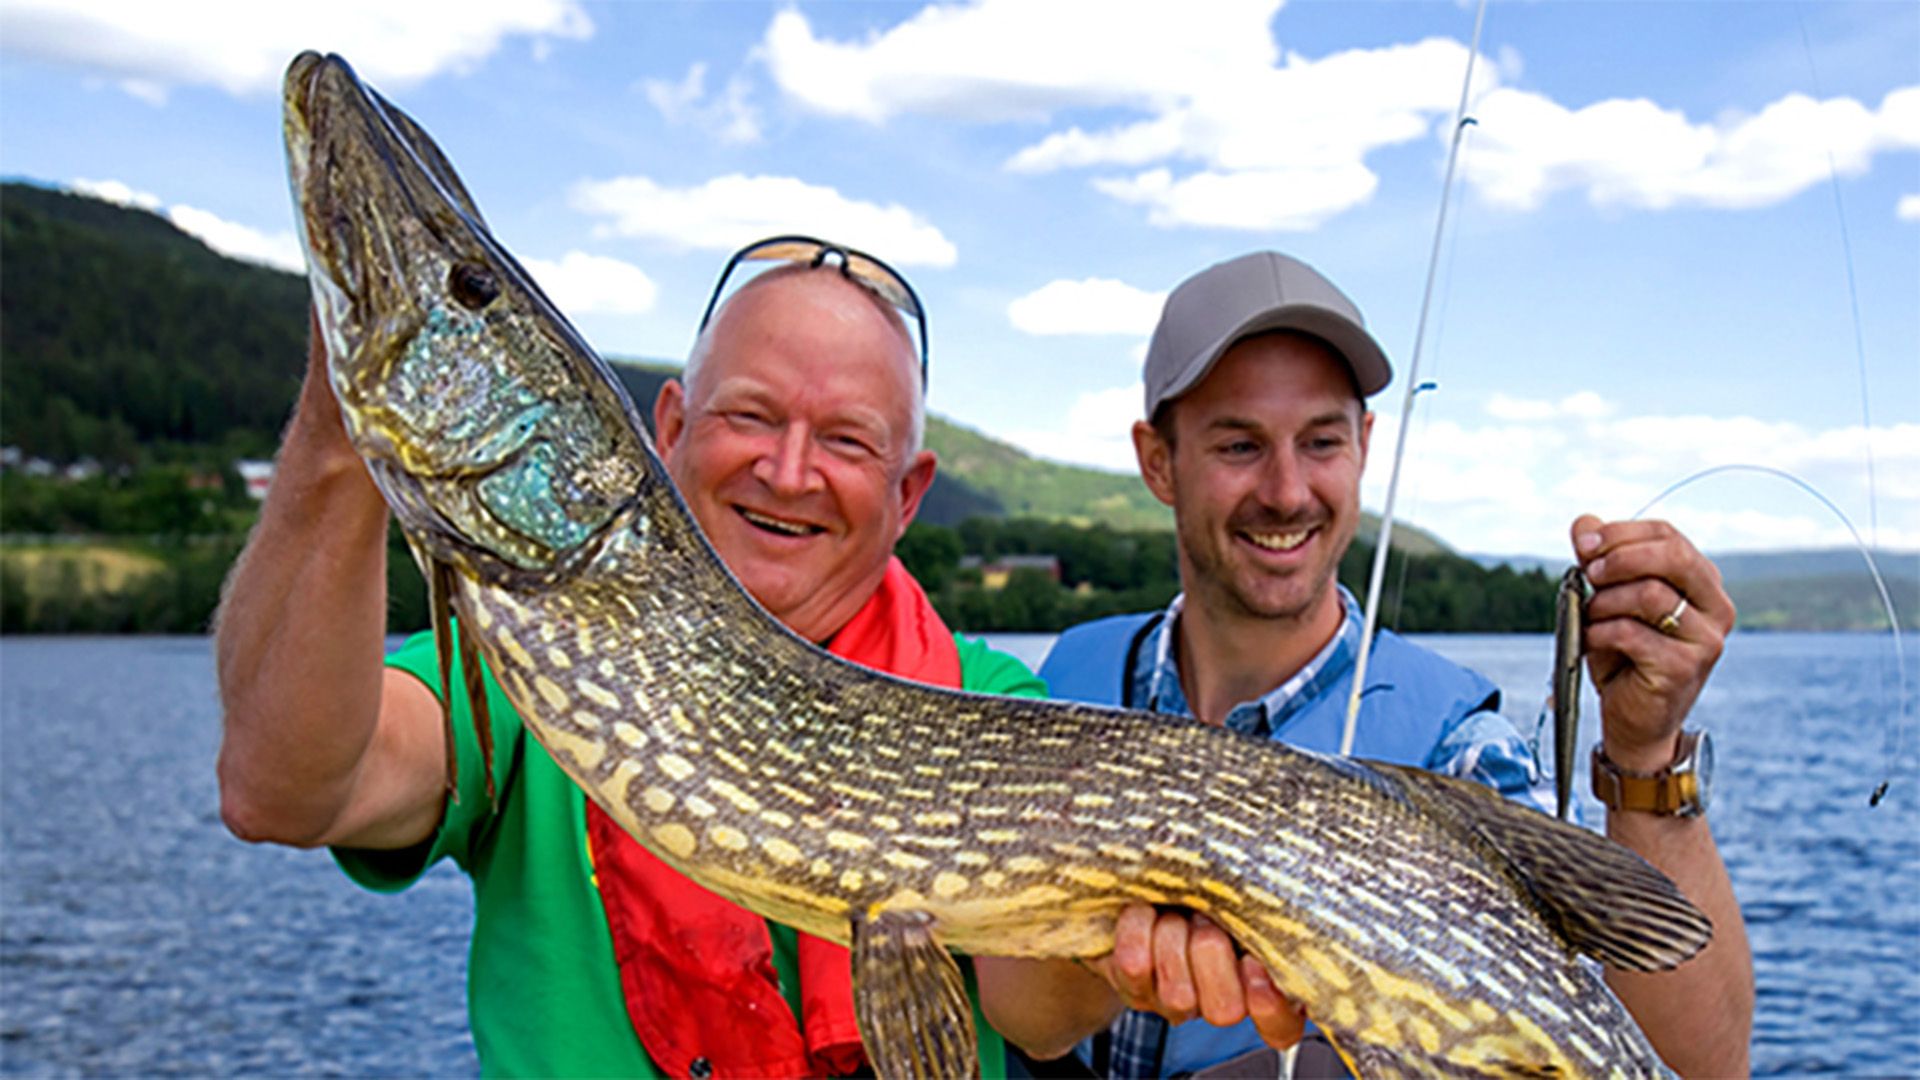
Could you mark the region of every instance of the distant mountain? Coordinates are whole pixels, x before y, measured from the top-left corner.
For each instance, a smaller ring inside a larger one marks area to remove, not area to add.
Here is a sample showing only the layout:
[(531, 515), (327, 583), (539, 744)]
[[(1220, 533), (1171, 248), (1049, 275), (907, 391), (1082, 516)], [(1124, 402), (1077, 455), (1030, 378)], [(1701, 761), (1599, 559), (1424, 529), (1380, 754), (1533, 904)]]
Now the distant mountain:
[(1469, 554), (1464, 557), (1487, 569), (1495, 569), (1502, 566), (1508, 567), (1518, 572), (1526, 572), (1536, 570), (1556, 574), (1563, 570), (1570, 560), (1559, 560), (1529, 555), (1511, 555)]
[[(1883, 630), (1888, 626), (1884, 605), (1859, 549), (1836, 548), (1759, 552), (1741, 552), (1710, 554), (1738, 611), (1738, 629)], [(1920, 553), (1882, 549), (1873, 553), (1902, 629), (1920, 629)], [(1473, 555), (1468, 557), (1486, 569), (1505, 565), (1520, 571), (1542, 569), (1555, 574), (1571, 561), (1528, 556)]]
[[(1745, 552), (1713, 556), (1739, 613), (1738, 624), (1741, 629), (1882, 630), (1889, 626), (1884, 605), (1860, 552), (1854, 548), (1755, 553)], [(1920, 553), (1883, 550), (1874, 551), (1874, 557), (1902, 630), (1920, 630)]]
[[(1860, 550), (1855, 548), (1829, 548), (1762, 552), (1747, 551), (1711, 555), (1726, 582), (1741, 582), (1867, 575), (1867, 565)], [(1907, 552), (1878, 548), (1871, 553), (1883, 576), (1891, 580), (1897, 577), (1920, 578), (1920, 552)]]

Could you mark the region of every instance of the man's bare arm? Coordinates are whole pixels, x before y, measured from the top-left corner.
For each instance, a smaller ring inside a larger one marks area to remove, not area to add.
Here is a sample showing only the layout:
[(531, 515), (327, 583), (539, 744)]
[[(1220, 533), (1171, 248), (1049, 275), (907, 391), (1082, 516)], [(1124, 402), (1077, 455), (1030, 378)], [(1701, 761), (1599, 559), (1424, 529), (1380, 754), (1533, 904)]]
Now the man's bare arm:
[[(1602, 700), (1604, 752), (1623, 767), (1646, 773), (1671, 764), (1684, 721), (1719, 657), (1736, 615), (1716, 568), (1670, 525), (1655, 521), (1605, 523), (1588, 515), (1573, 523), (1574, 546), (1596, 591), (1589, 605), (1589, 666)], [(1748, 1073), (1755, 998), (1752, 958), (1740, 907), (1706, 818), (1676, 818), (1623, 810), (1608, 814), (1606, 833), (1662, 870), (1713, 921), (1713, 939), (1701, 953), (1669, 973), (1633, 973), (1609, 970), (1607, 980), (1669, 1066), (1685, 1076), (1734, 1076)], [(1679, 609), (1682, 613), (1668, 633), (1658, 629), (1662, 616)]]
[(256, 527), (226, 584), (215, 629), (215, 655), (223, 712), (223, 735), (218, 764), (223, 820), (242, 839), (308, 846), (406, 847), (430, 836), (442, 810), (444, 744), (438, 702), (418, 680), (382, 666), (386, 612), (386, 507), (344, 430), (324, 368), (324, 351), (315, 333), (303, 389), (276, 460), (275, 478)]

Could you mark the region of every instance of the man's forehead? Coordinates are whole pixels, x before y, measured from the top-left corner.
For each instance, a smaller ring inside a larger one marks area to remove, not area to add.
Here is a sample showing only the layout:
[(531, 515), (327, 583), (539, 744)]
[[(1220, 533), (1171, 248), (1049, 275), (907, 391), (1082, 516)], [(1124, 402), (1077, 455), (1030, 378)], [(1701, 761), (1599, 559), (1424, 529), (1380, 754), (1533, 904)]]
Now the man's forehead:
[(1344, 420), (1356, 423), (1367, 411), (1350, 369), (1335, 351), (1317, 338), (1289, 331), (1253, 335), (1233, 344), (1205, 376), (1181, 396), (1167, 402), (1167, 407), (1186, 413), (1204, 425), (1255, 426), (1260, 425), (1259, 392), (1263, 381), (1284, 380), (1302, 391), (1302, 397), (1325, 403), (1307, 422), (1316, 424)]
[(777, 313), (783, 308), (808, 303), (830, 303), (843, 299), (860, 299), (861, 306), (877, 315), (896, 331), (911, 351), (912, 343), (910, 332), (901, 313), (888, 301), (872, 289), (846, 276), (834, 265), (811, 266), (790, 264), (764, 271), (743, 284), (723, 302), (715, 321), (724, 320), (730, 311), (738, 318), (762, 315), (770, 311)]

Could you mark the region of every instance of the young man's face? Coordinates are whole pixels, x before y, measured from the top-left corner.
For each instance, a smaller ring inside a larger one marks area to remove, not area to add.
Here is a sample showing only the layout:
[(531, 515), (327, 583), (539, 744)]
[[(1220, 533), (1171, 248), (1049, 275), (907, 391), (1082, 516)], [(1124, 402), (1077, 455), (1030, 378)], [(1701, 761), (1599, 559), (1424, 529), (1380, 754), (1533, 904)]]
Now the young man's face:
[(1334, 591), (1339, 561), (1352, 540), (1360, 518), (1359, 487), (1372, 420), (1358, 400), (1346, 365), (1320, 341), (1292, 333), (1270, 333), (1243, 340), (1228, 350), (1199, 385), (1171, 403), (1171, 444), (1144, 421), (1133, 430), (1143, 476), (1156, 495), (1175, 509), (1183, 584), (1189, 602), (1223, 615), (1313, 623), (1338, 604)]
[(934, 473), (934, 455), (911, 447), (918, 366), (911, 342), (863, 290), (829, 269), (758, 282), (744, 289), (723, 309), (693, 387), (668, 383), (655, 407), (659, 450), (697, 519), (733, 573), (764, 607), (802, 636), (819, 642), (835, 633), (871, 595)]

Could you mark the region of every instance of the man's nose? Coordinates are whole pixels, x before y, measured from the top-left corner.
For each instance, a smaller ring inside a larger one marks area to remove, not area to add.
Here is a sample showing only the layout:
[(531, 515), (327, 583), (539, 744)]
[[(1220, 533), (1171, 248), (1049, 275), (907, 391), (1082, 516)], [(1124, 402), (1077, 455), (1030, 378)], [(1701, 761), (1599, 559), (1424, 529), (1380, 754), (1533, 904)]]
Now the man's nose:
[(775, 494), (785, 497), (806, 493), (814, 484), (816, 477), (812, 462), (812, 440), (808, 426), (798, 423), (787, 423), (774, 436), (772, 444), (756, 463), (755, 475)]
[(1263, 471), (1257, 494), (1266, 505), (1288, 512), (1298, 511), (1310, 505), (1313, 498), (1300, 457), (1291, 448), (1282, 447), (1275, 450)]

